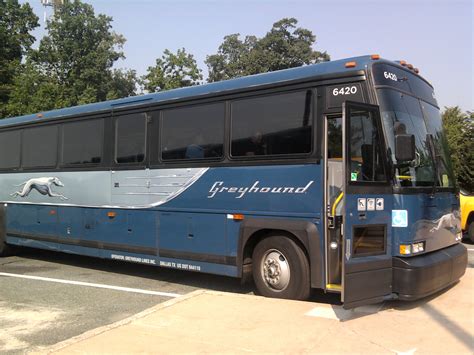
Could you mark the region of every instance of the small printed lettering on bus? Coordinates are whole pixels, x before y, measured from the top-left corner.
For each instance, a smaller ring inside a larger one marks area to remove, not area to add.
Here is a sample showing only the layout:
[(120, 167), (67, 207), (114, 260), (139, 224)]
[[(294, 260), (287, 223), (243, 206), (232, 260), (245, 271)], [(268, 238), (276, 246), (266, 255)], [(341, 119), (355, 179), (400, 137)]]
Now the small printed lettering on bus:
[(111, 254), (111, 258), (113, 259), (134, 262), (147, 264), (156, 265), (156, 260), (152, 259), (137, 257), (125, 255)]
[(199, 265), (195, 265), (183, 263), (166, 261), (160, 261), (159, 266), (164, 267), (180, 269), (184, 270), (197, 271), (201, 271), (201, 267)]
[(307, 192), (307, 191), (314, 182), (314, 180), (310, 180), (305, 186), (295, 187), (279, 187), (259, 186), (260, 181), (255, 181), (251, 187), (230, 187), (224, 186), (224, 181), (218, 181), (214, 183), (210, 189), (208, 198), (214, 198), (216, 194), (225, 192), (231, 194), (236, 194), (235, 198), (239, 199), (244, 197), (246, 194), (255, 193), (262, 193), (285, 194), (303, 194)]

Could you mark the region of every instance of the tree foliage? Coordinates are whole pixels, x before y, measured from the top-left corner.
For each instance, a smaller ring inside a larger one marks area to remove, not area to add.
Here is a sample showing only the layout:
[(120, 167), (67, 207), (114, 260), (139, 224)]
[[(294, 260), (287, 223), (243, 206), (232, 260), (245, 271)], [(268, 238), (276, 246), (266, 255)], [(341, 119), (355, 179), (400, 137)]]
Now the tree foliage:
[(232, 34), (224, 37), (224, 41), (219, 47), (217, 54), (207, 56), (206, 61), (209, 71), (208, 81), (213, 82), (243, 76), (301, 66), (305, 64), (310, 64), (330, 60), (329, 55), (325, 52), (320, 52), (313, 49), (317, 37), (308, 29), (296, 27), (298, 21), (294, 18), (284, 18), (273, 24), (272, 29), (263, 37), (247, 36), (242, 40), (239, 34)]
[(148, 67), (147, 73), (143, 78), (145, 91), (152, 92), (196, 85), (203, 79), (201, 71), (198, 67), (196, 62), (192, 54), (188, 54), (184, 48), (178, 50), (176, 54), (167, 49), (164, 52), (161, 58), (157, 58), (155, 66)]
[(135, 94), (136, 76), (133, 71), (124, 72), (111, 69), (115, 62), (125, 57), (121, 49), (125, 41), (124, 37), (115, 33), (111, 29), (112, 18), (101, 14), (96, 15), (92, 6), (76, 0), (64, 3), (56, 12), (52, 19), (47, 22), (47, 35), (41, 39), (38, 49), (30, 52), (22, 73), (17, 77), (8, 108), (10, 114), (19, 114), (89, 103)]
[(20, 5), (17, 0), (0, 0), (0, 117), (4, 117), (7, 114), (6, 109), (6, 105), (9, 100), (11, 92), (14, 86), (14, 79), (21, 67), (21, 62), (24, 56), (30, 49), (35, 39), (30, 33), (35, 28), (38, 26), (38, 17), (34, 14), (32, 9), (28, 3)]
[(459, 186), (467, 191), (474, 192), (474, 112), (462, 112), (458, 106), (453, 107), (446, 107), (442, 116), (443, 122), (443, 126), (450, 150), (453, 167)]

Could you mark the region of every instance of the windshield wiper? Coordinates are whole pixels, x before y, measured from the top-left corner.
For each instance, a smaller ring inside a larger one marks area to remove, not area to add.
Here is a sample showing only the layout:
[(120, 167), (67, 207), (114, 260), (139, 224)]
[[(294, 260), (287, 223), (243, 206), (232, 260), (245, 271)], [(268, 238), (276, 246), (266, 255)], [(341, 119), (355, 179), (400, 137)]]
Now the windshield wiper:
[(426, 141), (428, 146), (428, 150), (432, 159), (433, 165), (433, 188), (432, 192), (433, 196), (436, 191), (436, 186), (439, 180), (438, 160), (438, 156), (436, 152), (436, 148), (434, 143), (434, 139), (432, 134), (427, 134), (426, 137)]

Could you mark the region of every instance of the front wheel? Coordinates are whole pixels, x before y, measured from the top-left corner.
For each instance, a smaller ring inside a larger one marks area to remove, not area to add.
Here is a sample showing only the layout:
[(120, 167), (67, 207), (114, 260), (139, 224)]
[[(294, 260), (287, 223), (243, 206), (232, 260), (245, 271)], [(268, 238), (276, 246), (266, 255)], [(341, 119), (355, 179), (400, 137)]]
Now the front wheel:
[(282, 236), (272, 236), (264, 239), (258, 243), (253, 252), (252, 262), (253, 268), (253, 277), (257, 290), (259, 294), (268, 297), (289, 299), (304, 300), (308, 299), (310, 292), (310, 285), (309, 264), (306, 255), (296, 242), (289, 238)]
[(470, 240), (470, 241), (474, 243), (474, 221), (471, 221), (468, 227), (468, 236)]

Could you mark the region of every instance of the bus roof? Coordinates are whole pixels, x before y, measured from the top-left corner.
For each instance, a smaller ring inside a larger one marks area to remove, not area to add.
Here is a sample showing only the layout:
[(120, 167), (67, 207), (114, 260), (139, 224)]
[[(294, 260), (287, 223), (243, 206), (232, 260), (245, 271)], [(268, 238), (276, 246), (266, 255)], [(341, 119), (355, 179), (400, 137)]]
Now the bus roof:
[[(365, 69), (366, 65), (370, 64), (374, 62), (369, 55), (366, 55), (310, 65), (277, 71), (248, 76), (201, 85), (158, 92), (154, 93), (95, 103), (48, 111), (44, 112), (27, 115), (4, 119), (0, 119), (0, 127), (40, 121), (57, 119), (75, 115), (107, 111), (124, 107), (129, 107), (144, 104), (150, 104), (183, 99), (198, 97), (206, 95), (230, 92), (241, 89), (288, 82), (332, 74), (345, 73), (349, 70), (354, 71)], [(355, 66), (349, 69), (345, 68), (345, 63), (350, 61), (355, 62)], [(395, 61), (390, 63), (397, 64)]]

